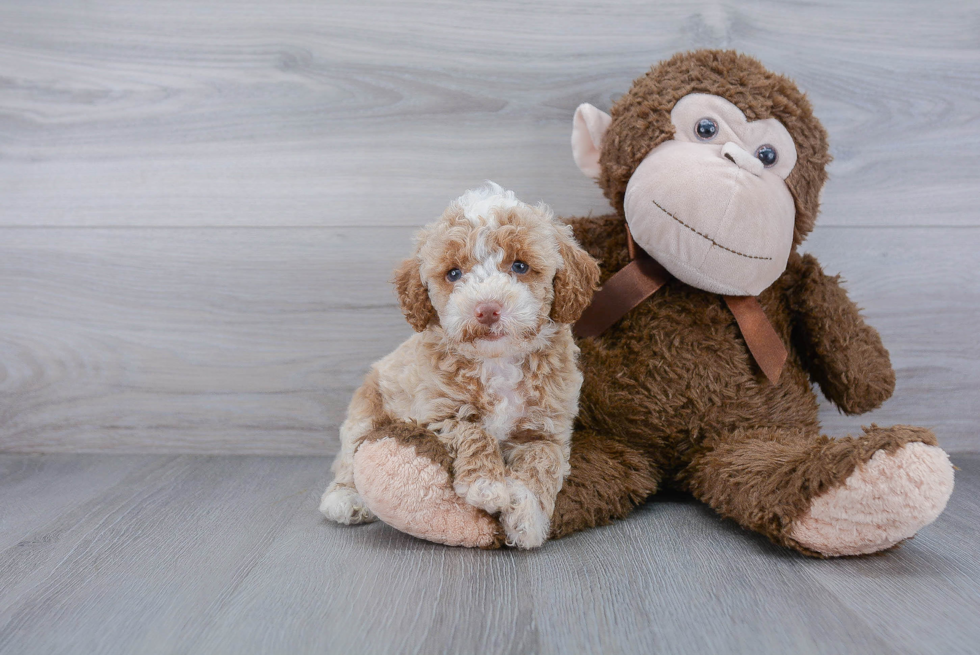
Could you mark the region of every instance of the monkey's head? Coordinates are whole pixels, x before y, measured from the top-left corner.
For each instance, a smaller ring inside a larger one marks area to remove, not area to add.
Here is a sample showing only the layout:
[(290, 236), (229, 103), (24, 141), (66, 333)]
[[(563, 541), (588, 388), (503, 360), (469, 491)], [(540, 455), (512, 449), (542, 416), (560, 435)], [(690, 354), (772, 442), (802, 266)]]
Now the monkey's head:
[(572, 138), (573, 154), (581, 170), (597, 180), (613, 207), (625, 217), (635, 242), (680, 280), (704, 290), (731, 295), (758, 295), (784, 272), (790, 252), (811, 232), (818, 210), (820, 193), (830, 159), (825, 130), (812, 113), (811, 104), (790, 79), (767, 70), (756, 59), (731, 51), (702, 50), (678, 55), (653, 67), (611, 108), (611, 116), (585, 103), (575, 113)]

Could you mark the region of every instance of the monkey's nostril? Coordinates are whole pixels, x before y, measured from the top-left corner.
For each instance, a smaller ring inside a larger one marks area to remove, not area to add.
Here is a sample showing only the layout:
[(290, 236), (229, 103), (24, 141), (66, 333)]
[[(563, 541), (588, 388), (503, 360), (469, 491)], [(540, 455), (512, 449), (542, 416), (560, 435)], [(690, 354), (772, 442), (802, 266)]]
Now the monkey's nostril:
[(730, 153), (724, 153), (724, 157), (726, 158), (737, 165), (736, 161)]

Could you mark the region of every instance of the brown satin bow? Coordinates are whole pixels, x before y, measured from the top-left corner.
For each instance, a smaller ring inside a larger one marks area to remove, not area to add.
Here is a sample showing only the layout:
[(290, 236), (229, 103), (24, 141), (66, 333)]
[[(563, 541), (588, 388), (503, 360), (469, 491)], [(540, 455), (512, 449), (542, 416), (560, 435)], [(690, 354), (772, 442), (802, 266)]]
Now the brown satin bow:
[[(580, 337), (599, 336), (627, 313), (650, 297), (673, 277), (666, 269), (635, 244), (627, 226), (627, 240), (631, 262), (611, 277), (594, 296), (590, 305), (573, 327), (573, 332)], [(726, 296), (724, 300), (734, 316), (748, 348), (754, 359), (772, 384), (776, 384), (780, 376), (787, 354), (785, 347), (770, 323), (757, 299), (752, 296)]]

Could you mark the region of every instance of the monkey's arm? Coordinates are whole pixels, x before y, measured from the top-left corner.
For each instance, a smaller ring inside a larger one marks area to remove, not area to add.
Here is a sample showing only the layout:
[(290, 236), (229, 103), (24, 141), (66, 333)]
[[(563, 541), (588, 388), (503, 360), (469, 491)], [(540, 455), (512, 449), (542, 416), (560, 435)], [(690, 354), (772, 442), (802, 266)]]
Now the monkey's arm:
[(895, 378), (888, 352), (883, 345), (878, 331), (865, 323), (857, 308), (840, 285), (838, 276), (826, 276), (816, 259), (809, 254), (791, 256), (788, 269), (796, 276), (791, 290), (793, 311), (796, 315), (793, 339), (813, 380), (817, 382), (824, 394), (846, 414), (859, 414), (878, 408), (894, 392)]

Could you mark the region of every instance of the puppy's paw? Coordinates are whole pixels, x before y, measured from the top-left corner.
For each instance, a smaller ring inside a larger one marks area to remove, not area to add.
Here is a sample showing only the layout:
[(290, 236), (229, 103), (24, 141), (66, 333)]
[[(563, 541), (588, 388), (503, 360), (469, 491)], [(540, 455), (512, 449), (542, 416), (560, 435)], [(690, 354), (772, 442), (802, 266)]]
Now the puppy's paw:
[(458, 481), (454, 483), (454, 488), (457, 494), (469, 504), (491, 514), (497, 514), (510, 504), (510, 494), (507, 486), (504, 481), (495, 481), (488, 478), (478, 478), (469, 484)]
[(367, 507), (355, 489), (345, 486), (336, 486), (331, 484), (322, 496), (319, 509), (327, 519), (340, 523), (350, 525), (366, 523), (376, 520), (375, 516)]
[(505, 532), (507, 545), (524, 549), (539, 548), (546, 540), (549, 534), (550, 518), (544, 511), (538, 498), (520, 481), (509, 478), (506, 481), (511, 499), (509, 506), (501, 513), (500, 522)]

